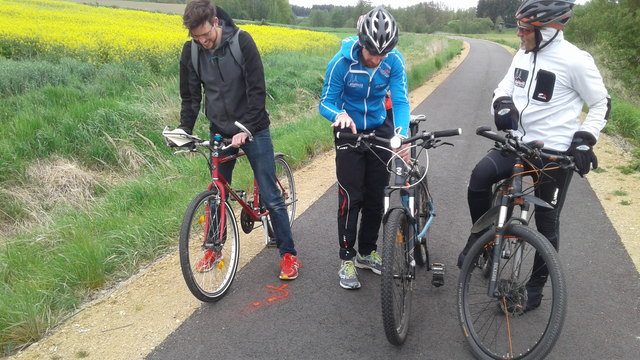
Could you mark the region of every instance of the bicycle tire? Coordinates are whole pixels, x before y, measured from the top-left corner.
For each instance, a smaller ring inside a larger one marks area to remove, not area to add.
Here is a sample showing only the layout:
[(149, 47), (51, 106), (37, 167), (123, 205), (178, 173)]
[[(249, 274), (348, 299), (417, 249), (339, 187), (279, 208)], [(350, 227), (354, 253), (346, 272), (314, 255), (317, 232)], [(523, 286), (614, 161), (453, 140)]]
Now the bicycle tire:
[[(546, 238), (531, 228), (520, 224), (513, 224), (506, 230), (502, 248), (499, 254), (502, 258), (497, 274), (498, 278), (498, 291), (503, 293), (502, 297), (489, 297), (487, 293), (489, 280), (483, 276), (482, 271), (476, 264), (484, 249), (491, 245), (495, 236), (495, 231), (487, 231), (473, 246), (466, 257), (458, 279), (457, 293), (458, 313), (461, 327), (473, 353), (480, 359), (542, 359), (549, 353), (555, 344), (563, 327), (567, 304), (567, 290), (564, 275), (556, 252)], [(544, 288), (542, 302), (539, 307), (529, 311), (523, 311), (526, 307), (526, 283), (531, 275), (534, 256), (536, 252), (544, 259), (549, 272), (549, 277)]]
[[(289, 225), (292, 226), (295, 219), (295, 214), (297, 199), (294, 177), (291, 168), (288, 163), (282, 155), (275, 157), (275, 164), (276, 184), (283, 198), (284, 203), (287, 208), (287, 212), (289, 219)], [(265, 237), (265, 244), (269, 245), (271, 241), (275, 236), (270, 217), (268, 215), (264, 221), (265, 229), (264, 235)]]
[[(429, 205), (432, 200), (426, 184), (426, 178), (416, 187), (415, 206), (416, 212), (415, 216), (417, 224), (416, 236), (423, 228), (426, 223), (433, 215)], [(428, 255), (428, 247), (427, 247), (429, 235), (429, 231), (427, 231), (424, 237), (418, 240), (414, 248), (414, 259), (418, 265), (423, 266), (427, 264), (429, 260)]]
[(408, 219), (403, 209), (392, 209), (388, 215), (384, 224), (383, 239), (382, 266), (381, 294), (382, 318), (386, 337), (391, 344), (400, 345), (405, 341), (408, 332), (411, 308), (412, 288), (412, 282), (408, 256), (410, 241), (410, 235)]
[[(220, 211), (208, 211), (212, 208), (217, 210), (221, 203), (216, 190), (203, 192), (196, 196), (187, 208), (180, 232), (179, 247), (180, 263), (183, 276), (188, 288), (195, 297), (204, 302), (216, 302), (225, 295), (234, 279), (237, 270), (239, 258), (239, 235), (235, 215), (230, 205), (226, 202), (221, 205), (225, 207), (226, 220), (224, 227), (220, 226)], [(207, 251), (215, 251), (214, 261), (208, 266), (200, 266), (205, 257)], [(222, 237), (222, 241), (218, 241), (221, 227), (226, 233)]]

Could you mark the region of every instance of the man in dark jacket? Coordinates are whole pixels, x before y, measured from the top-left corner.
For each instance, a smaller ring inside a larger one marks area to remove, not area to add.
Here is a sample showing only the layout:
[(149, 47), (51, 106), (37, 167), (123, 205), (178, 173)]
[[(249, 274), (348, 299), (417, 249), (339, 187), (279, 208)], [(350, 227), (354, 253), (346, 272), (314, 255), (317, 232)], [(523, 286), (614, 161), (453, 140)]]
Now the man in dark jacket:
[[(232, 147), (228, 154), (237, 153), (240, 147), (245, 151), (258, 183), (261, 196), (269, 211), (280, 255), (280, 279), (291, 280), (297, 278), (299, 263), (297, 259), (285, 204), (275, 182), (275, 167), (273, 146), (269, 129), (270, 120), (266, 108), (266, 94), (263, 65), (255, 42), (248, 33), (239, 29), (222, 9), (212, 4), (210, 0), (193, 0), (186, 6), (183, 18), (183, 22), (194, 41), (188, 41), (184, 44), (180, 61), (180, 92), (182, 101), (179, 128), (190, 134), (200, 111), (203, 87), (205, 94), (205, 113), (210, 122), (210, 134), (219, 134), (232, 139)], [(235, 162), (227, 162), (219, 167), (221, 175), (230, 183)], [(249, 135), (241, 130), (234, 124), (236, 121), (245, 126), (253, 136), (253, 141), (248, 141)], [(240, 54), (232, 50), (232, 43), (237, 40), (240, 50)], [(192, 61), (192, 54), (197, 54), (198, 60)], [(192, 46), (198, 46), (197, 51), (192, 51)]]

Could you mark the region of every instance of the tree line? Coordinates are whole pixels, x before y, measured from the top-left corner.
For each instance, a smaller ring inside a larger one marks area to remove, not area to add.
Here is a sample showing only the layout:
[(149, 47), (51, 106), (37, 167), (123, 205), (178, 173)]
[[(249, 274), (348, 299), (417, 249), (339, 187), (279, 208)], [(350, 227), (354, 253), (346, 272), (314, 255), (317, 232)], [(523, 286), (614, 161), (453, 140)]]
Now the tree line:
[(640, 0), (592, 0), (583, 6), (576, 7), (574, 16), (565, 30), (565, 35), (569, 40), (596, 48), (599, 54), (604, 54), (604, 65), (613, 71), (615, 78), (621, 80), (630, 93), (637, 98), (640, 93), (640, 55)]
[[(354, 28), (359, 16), (373, 8), (371, 1), (361, 0), (354, 6), (315, 5), (310, 8), (299, 6), (291, 6), (287, 0), (215, 0), (216, 4), (225, 9), (233, 18), (270, 23), (289, 24), (312, 27), (345, 28)], [(481, 16), (477, 16), (476, 7), (463, 10), (452, 10), (442, 3), (437, 1), (428, 1), (404, 8), (388, 8), (398, 22), (401, 31), (421, 33), (430, 33), (438, 31), (444, 31), (474, 33), (480, 33), (488, 31), (495, 27), (496, 19), (489, 10)], [(519, 0), (483, 0), (495, 2), (511, 2)], [(503, 11), (506, 6), (500, 6)]]

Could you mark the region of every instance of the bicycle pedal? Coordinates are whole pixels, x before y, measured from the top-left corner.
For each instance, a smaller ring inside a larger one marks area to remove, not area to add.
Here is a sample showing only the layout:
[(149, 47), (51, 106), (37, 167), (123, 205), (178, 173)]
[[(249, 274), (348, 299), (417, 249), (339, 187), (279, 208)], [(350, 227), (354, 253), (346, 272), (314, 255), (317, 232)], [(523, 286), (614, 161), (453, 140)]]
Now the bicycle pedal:
[(443, 263), (432, 263), (431, 265), (432, 277), (432, 282), (431, 282), (433, 286), (438, 287), (443, 286), (445, 282), (444, 278), (445, 272), (445, 268)]
[(276, 239), (274, 238), (270, 238), (270, 239), (266, 246), (268, 248), (277, 248), (277, 246)]

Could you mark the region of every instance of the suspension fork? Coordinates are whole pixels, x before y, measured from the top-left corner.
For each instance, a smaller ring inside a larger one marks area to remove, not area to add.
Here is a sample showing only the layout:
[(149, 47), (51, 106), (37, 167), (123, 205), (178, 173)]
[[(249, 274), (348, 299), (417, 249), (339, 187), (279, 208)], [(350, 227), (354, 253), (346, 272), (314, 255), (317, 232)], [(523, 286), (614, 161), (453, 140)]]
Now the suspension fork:
[[(508, 250), (503, 248), (504, 234), (507, 229), (513, 222), (526, 223), (526, 219), (530, 206), (522, 197), (522, 174), (524, 167), (521, 160), (519, 158), (514, 164), (512, 172), (513, 175), (507, 187), (507, 193), (502, 195), (493, 245), (492, 261), (492, 268), (490, 280), (488, 288), (488, 295), (491, 297), (498, 297), (501, 295), (497, 289), (498, 277), (498, 273), (501, 260), (503, 257), (503, 252)], [(514, 217), (511, 210), (511, 218), (507, 219), (509, 215), (509, 210), (514, 208), (518, 204), (522, 209), (520, 217)], [(518, 247), (513, 266), (519, 269), (521, 258), (521, 248)]]

